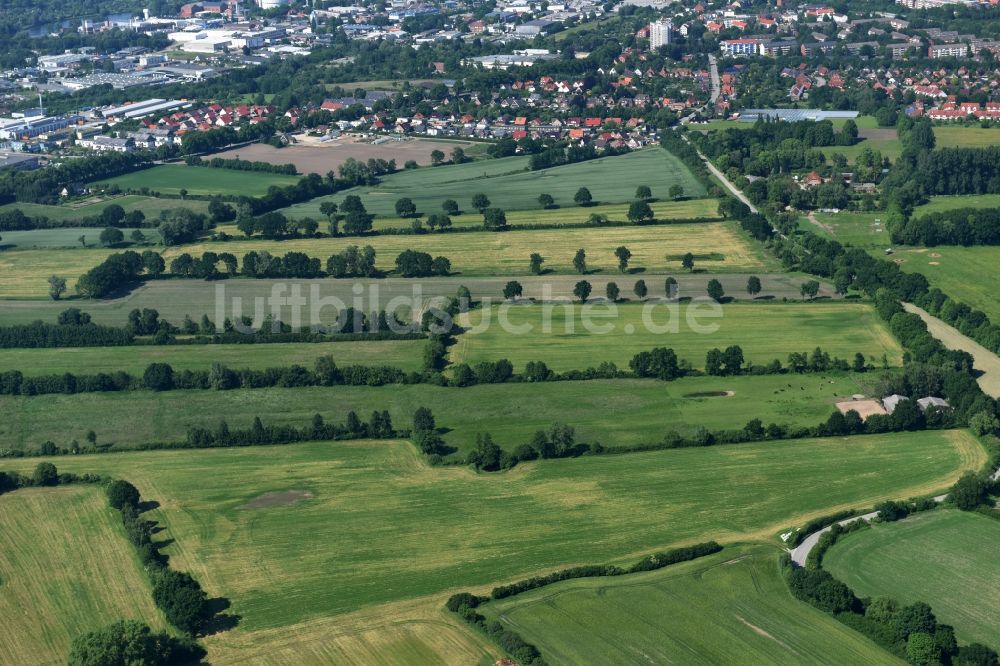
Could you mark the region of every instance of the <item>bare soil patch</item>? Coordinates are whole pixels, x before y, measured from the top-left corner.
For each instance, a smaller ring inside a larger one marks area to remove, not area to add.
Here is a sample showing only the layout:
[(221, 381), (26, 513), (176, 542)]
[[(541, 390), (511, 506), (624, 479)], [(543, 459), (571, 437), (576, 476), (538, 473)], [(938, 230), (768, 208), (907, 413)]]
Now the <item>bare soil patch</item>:
[(255, 498), (240, 507), (243, 509), (254, 509), (271, 508), (281, 506), (289, 506), (314, 497), (310, 491), (300, 490), (290, 490), (266, 493)]
[(836, 406), (843, 415), (852, 410), (856, 411), (864, 422), (868, 417), (875, 414), (886, 414), (887, 412), (879, 401), (871, 399), (855, 399), (850, 401), (836, 402)]
[(355, 137), (348, 136), (323, 142), (305, 137), (301, 138), (299, 143), (278, 149), (266, 144), (254, 144), (212, 155), (211, 157), (267, 162), (273, 164), (294, 164), (301, 174), (316, 173), (323, 174), (336, 169), (350, 158), (366, 161), (371, 158), (388, 160), (395, 159), (398, 168), (402, 169), (406, 161), (413, 160), (423, 167), (431, 162), (430, 153), (436, 149), (448, 155), (454, 147), (459, 146), (468, 149), (469, 142), (420, 140), (388, 141), (377, 144)]
[(736, 394), (732, 391), (705, 391), (703, 392), (696, 392), (684, 394), (683, 397), (690, 398), (725, 397), (730, 397)]
[(875, 140), (883, 140), (885, 141), (897, 139), (897, 131), (893, 128), (865, 128), (863, 129), (859, 129), (858, 134), (859, 138)]

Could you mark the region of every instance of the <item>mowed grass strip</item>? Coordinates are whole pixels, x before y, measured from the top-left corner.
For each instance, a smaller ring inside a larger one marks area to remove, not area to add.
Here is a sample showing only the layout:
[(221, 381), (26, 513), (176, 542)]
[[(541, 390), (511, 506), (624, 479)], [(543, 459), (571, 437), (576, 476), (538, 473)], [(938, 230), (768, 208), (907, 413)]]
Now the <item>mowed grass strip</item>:
[[(580, 305), (546, 305), (497, 306), (488, 311), (475, 310), (460, 318), (461, 325), (472, 327), (449, 349), (452, 363), (470, 363), (507, 357), (519, 371), (530, 361), (543, 361), (555, 371), (580, 370), (610, 361), (625, 369), (634, 354), (657, 347), (672, 347), (680, 359), (689, 360), (695, 368), (703, 368), (707, 350), (739, 344), (747, 360), (763, 366), (777, 357), (785, 365), (789, 352), (810, 352), (817, 347), (849, 361), (859, 352), (881, 367), (883, 354), (891, 365), (900, 365), (903, 352), (870, 305), (841, 302), (773, 304), (758, 302), (714, 306), (704, 303), (676, 303), (593, 305), (584, 310)], [(620, 286), (630, 290), (630, 281)]]
[(484, 605), (478, 610), (491, 620), (496, 619), (537, 647), (549, 664), (613, 663), (620, 664), (680, 663), (689, 664), (835, 664), (840, 663), (903, 664), (872, 642), (818, 610), (791, 597), (777, 564), (779, 550), (772, 547), (758, 545), (727, 548), (715, 555), (652, 572), (609, 578), (590, 578), (562, 582)]
[(425, 342), (420, 340), (394, 340), (389, 341), (354, 341), (310, 343), (178, 345), (143, 345), (119, 347), (46, 348), (34, 349), (0, 349), (0, 371), (19, 370), (27, 376), (70, 373), (81, 374), (121, 371), (140, 377), (150, 363), (168, 363), (176, 370), (207, 370), (216, 362), (234, 369), (262, 369), (297, 364), (311, 369), (318, 357), (329, 355), (340, 365), (391, 365), (407, 371), (420, 371)]
[(0, 615), (4, 623), (4, 631), (0, 633), (0, 664), (64, 664), (72, 640), (77, 636), (120, 619), (140, 620), (161, 631), (168, 627), (153, 602), (151, 588), (131, 545), (127, 541), (119, 516), (109, 506), (100, 486), (70, 487), (20, 490), (0, 496), (0, 530), (3, 534), (3, 546), (0, 550)]
[(298, 239), (280, 241), (236, 240), (225, 243), (200, 243), (166, 249), (163, 254), (167, 262), (183, 253), (200, 254), (206, 251), (229, 252), (241, 258), (246, 252), (266, 250), (274, 254), (298, 251), (323, 260), (350, 245), (371, 245), (377, 251), (376, 266), (385, 271), (393, 271), (395, 258), (404, 250), (411, 249), (449, 257), (454, 273), (473, 276), (511, 275), (527, 275), (530, 255), (538, 251), (545, 259), (544, 268), (557, 272), (574, 273), (572, 261), (577, 250), (582, 248), (586, 251), (588, 270), (618, 273), (614, 249), (624, 244), (632, 253), (630, 267), (647, 271), (682, 271), (681, 259), (687, 251), (696, 255), (696, 269), (711, 271), (734, 271), (762, 269), (773, 264), (764, 258), (760, 249), (750, 243), (731, 221), (672, 225), (571, 229), (549, 229), (502, 232), (472, 232), (456, 234), (389, 235), (383, 236)]
[(654, 197), (665, 198), (673, 184), (681, 185), (685, 197), (705, 197), (705, 189), (682, 162), (661, 147), (651, 147), (628, 154), (598, 159), (536, 171), (527, 171), (528, 157), (517, 157), (472, 162), (464, 164), (402, 171), (381, 178), (378, 185), (357, 187), (282, 210), (293, 217), (311, 216), (320, 219), (319, 207), (323, 201), (342, 202), (345, 196), (358, 195), (370, 213), (385, 217), (395, 216), (394, 204), (401, 197), (410, 197), (422, 213), (440, 212), (443, 201), (454, 198), (462, 209), (471, 209), (471, 197), (477, 193), (485, 193), (493, 205), (509, 211), (539, 209), (538, 195), (548, 192), (559, 206), (574, 206), (574, 195), (580, 187), (588, 187), (595, 203), (621, 203), (631, 201), (638, 185), (649, 185)]
[[(551, 461), (522, 465), (505, 474), (479, 475), (466, 468), (430, 468), (411, 444), (400, 442), (336, 442), (232, 449), (164, 451), (66, 457), (55, 460), (63, 472), (100, 472), (130, 479), (145, 496), (162, 503), (149, 517), (162, 521), (175, 543), (166, 548), (174, 567), (192, 572), (212, 596), (227, 596), (243, 620), (230, 634), (234, 642), (245, 632), (285, 626), (377, 605), (430, 596), (443, 600), (450, 591), (486, 587), (546, 570), (586, 563), (632, 560), (652, 550), (692, 541), (767, 539), (783, 526), (846, 507), (869, 506), (883, 498), (911, 496), (947, 488), (964, 470), (977, 468), (987, 457), (978, 442), (963, 431), (929, 431), (904, 434), (763, 443)], [(246, 504), (266, 493), (306, 490), (311, 496), (297, 503), (250, 508)], [(29, 470), (37, 460), (11, 459), (7, 469)]]
[(796, 426), (813, 426), (829, 417), (836, 402), (854, 394), (869, 392), (861, 375), (822, 375), (743, 377), (694, 377), (668, 383), (651, 380), (613, 380), (485, 385), (460, 389), (424, 385), (279, 388), (219, 392), (198, 390), (157, 393), (140, 391), (118, 394), (45, 395), (32, 397), (0, 396), (0, 408), (7, 416), (0, 424), (0, 448), (36, 450), (46, 439), (65, 445), (74, 437), (80, 441), (91, 428), (102, 443), (116, 443), (123, 447), (145, 442), (182, 441), (191, 426), (215, 428), (223, 418), (231, 428), (249, 428), (256, 415), (266, 424), (306, 425), (317, 412), (330, 422), (342, 422), (350, 410), (366, 419), (375, 410), (388, 410), (397, 428), (409, 428), (414, 411), (422, 405), (431, 408), (448, 444), (458, 449), (456, 456), (461, 457), (474, 446), (476, 435), (489, 431), (501, 446), (510, 450), (558, 421), (575, 426), (577, 441), (614, 447), (659, 443), (670, 430), (689, 435), (699, 426), (711, 429), (741, 428), (752, 419)]
[[(293, 185), (299, 181), (300, 177), (262, 172), (242, 171), (221, 168), (193, 167), (177, 164), (169, 164), (156, 166), (102, 181), (102, 185), (116, 185), (124, 190), (139, 190), (144, 187), (153, 192), (178, 195), (183, 188), (191, 195), (226, 195), (263, 196), (271, 185), (280, 186)], [(180, 206), (185, 203), (177, 200), (176, 205)]]
[(921, 601), (930, 604), (939, 621), (953, 625), (958, 638), (964, 642), (980, 642), (1000, 650), (1000, 618), (996, 611), (1000, 604), (1000, 569), (996, 565), (996, 555), (1000, 550), (1000, 522), (985, 516), (951, 509), (940, 509), (893, 523), (875, 525), (871, 528), (843, 538), (825, 555), (823, 566), (862, 596), (889, 596), (905, 604)]

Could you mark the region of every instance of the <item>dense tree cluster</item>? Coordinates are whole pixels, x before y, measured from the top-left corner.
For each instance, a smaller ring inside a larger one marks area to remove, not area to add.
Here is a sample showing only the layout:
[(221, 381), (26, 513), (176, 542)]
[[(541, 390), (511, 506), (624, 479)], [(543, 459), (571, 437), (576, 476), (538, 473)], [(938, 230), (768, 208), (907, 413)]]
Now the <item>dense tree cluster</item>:
[(1000, 245), (1000, 209), (960, 208), (941, 212), (927, 214), (917, 218), (896, 217), (889, 226), (892, 242), (901, 244), (930, 246), (943, 245), (960, 245), (964, 246), (983, 245)]
[(197, 663), (206, 653), (192, 641), (174, 637), (165, 632), (153, 632), (147, 624), (133, 620), (116, 622), (96, 630), (82, 634), (73, 640), (68, 659), (68, 666), (131, 666), (135, 664), (146, 666), (170, 666), (186, 663)]
[(113, 153), (67, 160), (56, 165), (34, 171), (0, 170), (0, 203), (14, 201), (44, 204), (54, 204), (58, 203), (62, 190), (67, 187), (72, 188), (78, 184), (111, 178), (143, 168), (151, 164), (150, 155), (143, 153)]

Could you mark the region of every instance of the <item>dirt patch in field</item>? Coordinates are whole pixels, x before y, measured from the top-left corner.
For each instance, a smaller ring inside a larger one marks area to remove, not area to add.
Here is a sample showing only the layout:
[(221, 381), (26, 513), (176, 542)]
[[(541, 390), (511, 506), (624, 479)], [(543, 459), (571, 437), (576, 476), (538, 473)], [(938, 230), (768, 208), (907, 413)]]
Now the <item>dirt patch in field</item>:
[(846, 414), (849, 410), (855, 410), (864, 422), (868, 417), (875, 414), (886, 414), (887, 412), (879, 401), (870, 399), (856, 399), (849, 401), (839, 402), (835, 405), (842, 414)]
[(933, 252), (928, 254), (928, 256), (932, 258), (939, 258), (943, 255), (937, 252)]
[(859, 138), (885, 141), (897, 139), (897, 131), (893, 128), (865, 128), (863, 129), (859, 129), (858, 134)]
[(941, 263), (936, 261), (927, 262), (932, 266), (939, 266), (940, 264)]
[(311, 492), (303, 490), (290, 490), (266, 493), (255, 498), (240, 507), (242, 509), (255, 509), (272, 508), (282, 506), (290, 506), (313, 497)]
[(892, 261), (897, 264), (901, 264), (906, 263), (907, 260), (903, 258), (897, 258)]
[(389, 141), (376, 144), (354, 137), (343, 137), (320, 143), (317, 139), (303, 138), (300, 143), (279, 149), (266, 144), (255, 144), (212, 155), (211, 157), (267, 162), (273, 164), (294, 164), (301, 174), (316, 173), (323, 174), (336, 169), (350, 158), (366, 161), (371, 158), (388, 160), (395, 159), (398, 168), (402, 169), (406, 161), (413, 160), (422, 166), (430, 164), (430, 154), (434, 149), (441, 150), (447, 156), (456, 145), (468, 150), (470, 142), (421, 140)]
[(720, 397), (730, 397), (736, 394), (732, 391), (705, 391), (701, 392), (697, 392), (685, 394), (682, 397), (689, 398), (697, 398)]

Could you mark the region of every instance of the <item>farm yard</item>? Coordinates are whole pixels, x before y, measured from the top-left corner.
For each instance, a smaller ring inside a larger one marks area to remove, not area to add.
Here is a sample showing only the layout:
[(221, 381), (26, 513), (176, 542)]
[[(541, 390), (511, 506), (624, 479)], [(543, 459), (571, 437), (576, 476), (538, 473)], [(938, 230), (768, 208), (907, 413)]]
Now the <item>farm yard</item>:
[(96, 629), (121, 618), (142, 620), (157, 630), (166, 630), (166, 621), (153, 604), (150, 586), (137, 557), (127, 541), (119, 515), (108, 507), (104, 494), (99, 487), (29, 489), (0, 496), (0, 529), (4, 536), (4, 544), (0, 551), (0, 615), (4, 620), (4, 631), (0, 633), (0, 659), (9, 664), (64, 664), (72, 639), (84, 632)]
[(950, 509), (940, 509), (912, 516), (898, 522), (879, 524), (841, 539), (824, 557), (823, 566), (863, 596), (890, 596), (905, 604), (921, 601), (931, 605), (939, 621), (953, 625), (959, 641), (984, 643), (994, 649), (1000, 649), (1000, 621), (995, 610), (1000, 604), (1000, 572), (995, 565), (995, 555), (1000, 549), (1000, 522), (987, 516)]
[(537, 646), (550, 664), (608, 663), (625, 664), (674, 663), (682, 661), (686, 664), (759, 663), (779, 664), (834, 663), (901, 664), (899, 660), (825, 614), (792, 598), (777, 566), (778, 549), (759, 545), (730, 547), (717, 554), (650, 572), (610, 578), (588, 578), (561, 582), (481, 606), (478, 611), (521, 633), (524, 639)]
[[(961, 432), (931, 432), (713, 447), (531, 463), (502, 476), (482, 476), (466, 468), (428, 468), (411, 445), (399, 442), (346, 442), (196, 451), (184, 450), (67, 457), (58, 460), (62, 472), (100, 472), (130, 479), (146, 497), (161, 503), (148, 517), (161, 522), (175, 542), (167, 548), (173, 567), (194, 573), (210, 595), (228, 596), (241, 620), (236, 628), (205, 640), (211, 656), (225, 654), (229, 646), (266, 651), (272, 640), (284, 641), (282, 632), (336, 627), (337, 616), (388, 603), (382, 617), (406, 623), (405, 602), (423, 599), (438, 608), (449, 590), (480, 588), (542, 570), (582, 563), (635, 560), (644, 553), (674, 544), (711, 539), (727, 542), (766, 538), (781, 527), (848, 506), (867, 506), (883, 498), (912, 496), (946, 488), (964, 470), (982, 465), (986, 454), (975, 440)], [(312, 496), (296, 503), (252, 509), (245, 506), (263, 493), (305, 491)], [(5, 466), (16, 471), (30, 470), (35, 461), (13, 459)]]
[[(265, 194), (270, 186), (294, 185), (301, 177), (260, 172), (231, 170), (222, 168), (192, 167), (180, 164), (164, 164), (103, 181), (100, 185), (115, 185), (124, 190), (138, 191), (146, 188), (151, 192), (172, 195), (180, 195), (182, 188), (192, 195), (235, 195), (258, 196)], [(174, 208), (185, 204), (174, 201)]]
[[(396, 428), (408, 428), (414, 411), (423, 405), (431, 409), (441, 426), (448, 428), (444, 441), (457, 450), (451, 459), (459, 460), (474, 446), (476, 435), (488, 432), (507, 451), (529, 441), (537, 430), (547, 430), (555, 421), (574, 425), (578, 442), (608, 446), (630, 447), (660, 443), (671, 430), (689, 436), (700, 426), (711, 429), (738, 429), (754, 418), (791, 426), (813, 426), (827, 419), (839, 399), (867, 390), (876, 377), (860, 379), (857, 375), (822, 373), (799, 376), (691, 377), (668, 383), (633, 379), (482, 385), (460, 389), (419, 385), (373, 387), (353, 386), (255, 389), (251, 391), (134, 391), (119, 396), (95, 393), (70, 396), (57, 394), (33, 397), (0, 396), (0, 406), (8, 416), (0, 426), (0, 440), (7, 448), (33, 450), (46, 440), (79, 439), (92, 428), (101, 443), (127, 448), (145, 442), (182, 441), (191, 426), (215, 428), (223, 417), (231, 428), (248, 428), (256, 415), (266, 424), (304, 426), (317, 412), (330, 422), (341, 422), (352, 409), (365, 419), (375, 410), (388, 409)], [(68, 418), (74, 425), (68, 434), (64, 422)], [(466, 417), (476, 409), (475, 421)]]
[[(762, 366), (777, 358), (784, 364), (790, 351), (810, 352), (818, 346), (830, 354), (849, 360), (860, 352), (881, 368), (883, 354), (893, 367), (901, 363), (902, 350), (869, 305), (825, 302), (789, 304), (747, 303), (723, 305), (713, 316), (705, 303), (671, 305), (666, 303), (645, 307), (638, 304), (616, 305), (617, 317), (608, 316), (608, 307), (591, 306), (586, 314), (577, 306), (505, 306), (502, 311), (512, 330), (530, 325), (530, 332), (513, 336), (499, 324), (497, 308), (489, 313), (494, 322), (482, 333), (466, 332), (451, 349), (452, 363), (470, 363), (507, 357), (518, 370), (528, 362), (542, 360), (555, 371), (580, 370), (608, 360), (624, 368), (635, 354), (656, 347), (673, 347), (679, 359), (688, 361), (696, 368), (702, 368), (707, 350), (739, 344), (747, 361)], [(487, 313), (479, 310), (465, 314), (459, 323), (472, 328), (487, 320)], [(592, 330), (588, 330), (580, 318), (587, 314)], [(643, 321), (644, 310), (649, 318), (657, 331)], [(601, 333), (599, 327), (611, 327), (607, 333)]]
[(122, 371), (139, 377), (150, 363), (169, 363), (175, 371), (190, 370), (208, 370), (215, 362), (234, 368), (264, 369), (296, 364), (311, 368), (318, 357), (329, 355), (340, 365), (391, 365), (409, 372), (420, 370), (424, 344), (421, 340), (267, 344), (255, 345), (251, 348), (242, 344), (148, 345), (117, 347), (43, 348), (33, 349), (0, 349), (0, 372), (7, 370), (22, 370), (27, 377), (70, 372), (81, 374)]
[(273, 164), (294, 164), (301, 174), (316, 173), (323, 175), (337, 168), (350, 158), (365, 161), (371, 159), (396, 160), (397, 168), (403, 169), (405, 162), (412, 160), (421, 166), (429, 166), (431, 162), (430, 153), (439, 149), (447, 155), (456, 147), (460, 147), (471, 157), (483, 153), (488, 144), (464, 141), (436, 141), (432, 139), (423, 139), (400, 141), (383, 139), (379, 144), (348, 135), (339, 138), (324, 142), (307, 137), (300, 138), (297, 143), (279, 149), (268, 144), (258, 143), (214, 154), (212, 158), (235, 159), (266, 162)]
[(677, 184), (682, 187), (685, 196), (698, 199), (706, 194), (704, 188), (678, 159), (661, 148), (650, 148), (623, 155), (603, 158), (536, 171), (527, 171), (528, 157), (514, 157), (404, 171), (383, 177), (377, 186), (356, 187), (331, 196), (296, 205), (282, 211), (290, 217), (321, 217), (319, 207), (326, 199), (339, 203), (348, 195), (359, 195), (369, 212), (382, 217), (393, 217), (395, 202), (402, 197), (411, 197), (419, 213), (439, 212), (445, 199), (455, 199), (463, 210), (471, 208), (471, 197), (478, 192), (486, 194), (493, 206), (506, 210), (522, 210), (539, 209), (538, 196), (548, 192), (561, 207), (575, 206), (573, 196), (580, 187), (588, 187), (596, 203), (621, 203), (631, 201), (638, 185), (649, 185), (655, 198), (666, 198), (671, 186)]

